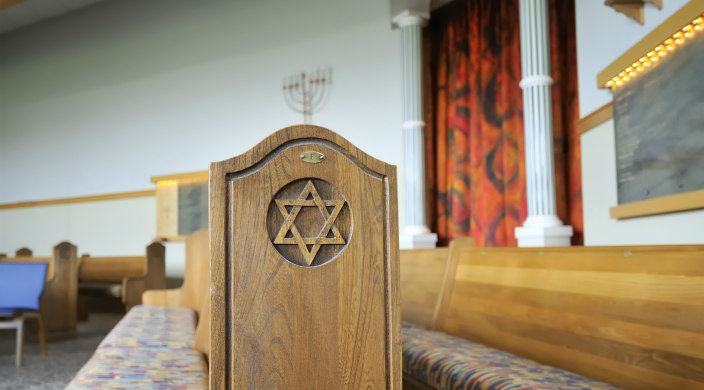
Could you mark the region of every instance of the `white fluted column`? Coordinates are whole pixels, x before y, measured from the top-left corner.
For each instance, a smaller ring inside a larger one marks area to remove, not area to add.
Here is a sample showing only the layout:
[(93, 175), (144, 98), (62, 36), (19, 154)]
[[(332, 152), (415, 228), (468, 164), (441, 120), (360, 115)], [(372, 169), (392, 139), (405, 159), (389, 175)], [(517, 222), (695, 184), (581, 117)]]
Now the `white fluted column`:
[(569, 246), (573, 227), (563, 225), (557, 216), (555, 186), (555, 177), (553, 157), (553, 135), (551, 89), (553, 81), (550, 75), (550, 55), (548, 7), (547, 0), (520, 0), (520, 24), (522, 79), (520, 83), (523, 93), (528, 216), (523, 226), (515, 229), (515, 235), (520, 247)]
[(427, 225), (425, 207), (425, 191), (424, 132), (425, 124), (423, 120), (422, 91), (422, 28), (429, 17), (428, 12), (415, 12), (406, 10), (392, 19), (399, 26), (402, 36), (402, 67), (403, 107), (403, 146), (405, 181), (405, 211), (406, 223), (400, 235), (400, 247), (406, 249), (421, 248), (435, 248), (437, 240), (437, 234), (431, 233)]

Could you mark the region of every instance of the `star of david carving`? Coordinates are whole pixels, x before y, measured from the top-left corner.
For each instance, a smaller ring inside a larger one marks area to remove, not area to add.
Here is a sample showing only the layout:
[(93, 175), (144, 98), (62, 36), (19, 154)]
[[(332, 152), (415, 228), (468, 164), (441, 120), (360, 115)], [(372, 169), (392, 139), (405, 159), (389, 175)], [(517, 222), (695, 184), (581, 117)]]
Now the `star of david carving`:
[[(296, 200), (275, 200), (277, 207), (285, 219), (273, 242), (275, 244), (294, 244), (298, 246), (308, 266), (312, 263), (321, 245), (340, 244), (345, 244), (345, 241), (335, 224), (337, 218), (344, 205), (345, 200), (323, 200), (310, 179)], [(303, 207), (317, 207), (325, 222), (316, 237), (302, 237), (295, 224), (295, 219)], [(328, 212), (328, 207), (333, 207), (332, 213)], [(292, 237), (286, 237), (290, 230)], [(332, 232), (333, 237), (327, 237)], [(308, 199), (309, 195), (312, 195), (312, 199)], [(290, 211), (286, 207), (292, 207)]]

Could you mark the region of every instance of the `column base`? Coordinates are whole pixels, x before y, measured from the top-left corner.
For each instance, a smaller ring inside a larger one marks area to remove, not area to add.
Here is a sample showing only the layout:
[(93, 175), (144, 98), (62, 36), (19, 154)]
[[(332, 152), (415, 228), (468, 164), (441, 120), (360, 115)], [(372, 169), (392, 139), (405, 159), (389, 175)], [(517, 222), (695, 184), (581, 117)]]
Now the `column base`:
[(403, 230), (399, 238), (400, 249), (431, 249), (436, 247), (438, 238), (436, 233), (431, 233), (427, 227), (423, 226), (406, 226)]
[(518, 247), (555, 247), (570, 246), (573, 233), (573, 227), (563, 225), (555, 226), (534, 226), (515, 227), (515, 236), (518, 240)]

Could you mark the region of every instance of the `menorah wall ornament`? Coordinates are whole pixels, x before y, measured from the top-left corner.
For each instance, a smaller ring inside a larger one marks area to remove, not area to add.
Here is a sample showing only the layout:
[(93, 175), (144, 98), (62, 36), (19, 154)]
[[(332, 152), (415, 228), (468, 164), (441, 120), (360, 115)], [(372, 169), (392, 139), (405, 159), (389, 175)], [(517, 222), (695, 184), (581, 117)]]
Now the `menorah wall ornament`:
[(286, 78), (283, 83), (283, 92), (286, 103), (292, 110), (303, 114), (303, 124), (310, 124), (312, 120), (312, 115), (321, 105), (325, 98), (328, 87), (331, 83), (331, 68), (324, 70), (316, 70), (309, 75), (302, 73)]

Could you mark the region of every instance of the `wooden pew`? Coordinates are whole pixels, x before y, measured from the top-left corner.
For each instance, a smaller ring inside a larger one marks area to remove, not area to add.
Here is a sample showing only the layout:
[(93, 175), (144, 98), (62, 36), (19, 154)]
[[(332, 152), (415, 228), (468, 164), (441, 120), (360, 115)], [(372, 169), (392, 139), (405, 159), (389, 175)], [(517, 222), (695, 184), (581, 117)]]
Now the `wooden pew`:
[[(269, 388), (320, 389), (401, 389), (400, 319), (400, 297), (398, 287), (398, 230), (395, 167), (370, 157), (327, 129), (302, 124), (275, 133), (249, 151), (232, 159), (210, 165), (210, 301), (212, 311), (202, 309), (199, 325), (210, 320), (209, 344), (210, 352), (209, 375), (200, 355), (183, 338), (192, 319), (187, 308), (140, 306), (129, 312), (72, 381), (66, 390), (109, 387), (146, 388), (158, 382), (196, 389), (210, 389)], [(144, 301), (162, 306), (185, 301), (189, 291), (198, 291), (204, 277), (199, 272), (191, 285), (189, 270), (180, 291), (146, 292)], [(153, 355), (139, 351), (145, 341)], [(198, 296), (189, 304), (198, 306)], [(200, 236), (200, 247), (208, 245)], [(129, 375), (133, 367), (138, 375)]]
[(210, 388), (391, 389), (401, 389), (400, 318), (398, 284), (398, 227), (395, 167), (370, 157), (331, 131), (315, 126), (301, 125), (279, 130), (241, 156), (210, 165), (211, 321)]
[(146, 256), (120, 257), (93, 257), (87, 254), (82, 255), (78, 271), (79, 291), (81, 295), (93, 295), (120, 298), (126, 310), (130, 310), (133, 306), (141, 304), (143, 291), (154, 289), (163, 289), (165, 285), (165, 249), (163, 244), (155, 242), (146, 247)]
[(149, 290), (144, 292), (142, 300), (143, 305), (166, 307), (180, 307), (192, 309), (196, 313), (197, 325), (193, 342), (194, 348), (204, 354), (209, 360), (210, 340), (210, 265), (209, 230), (201, 229), (187, 237), (185, 243), (185, 268), (183, 284), (179, 288), (160, 290)]
[(650, 246), (539, 248), (474, 248), (469, 242), (452, 248), (433, 325), (434, 329), (625, 388), (671, 389), (676, 388), (704, 389), (704, 281), (704, 246)]
[[(70, 331), (75, 330), (77, 318), (77, 288), (78, 272), (77, 247), (68, 242), (63, 242), (53, 247), (53, 257), (30, 257), (22, 256), (13, 258), (1, 257), (0, 261), (9, 262), (48, 262), (47, 279), (44, 291), (40, 301), (40, 313), (44, 321), (45, 327), (48, 332), (55, 331)], [(22, 252), (26, 254), (27, 250)]]
[(195, 232), (186, 238), (185, 245), (185, 268), (183, 284), (180, 288), (156, 290), (154, 288), (143, 293), (142, 303), (145, 305), (175, 307), (185, 307), (193, 309), (196, 313), (200, 313), (203, 304), (208, 296), (209, 288), (209, 272), (210, 268), (209, 247), (209, 233), (207, 229), (203, 229)]
[(439, 299), (449, 255), (449, 248), (406, 250), (400, 250), (400, 257), (401, 314), (403, 321), (411, 322), (426, 327), (431, 327)]
[(31, 257), (33, 256), (33, 252), (30, 248), (24, 247), (17, 249), (15, 253), (15, 257)]

